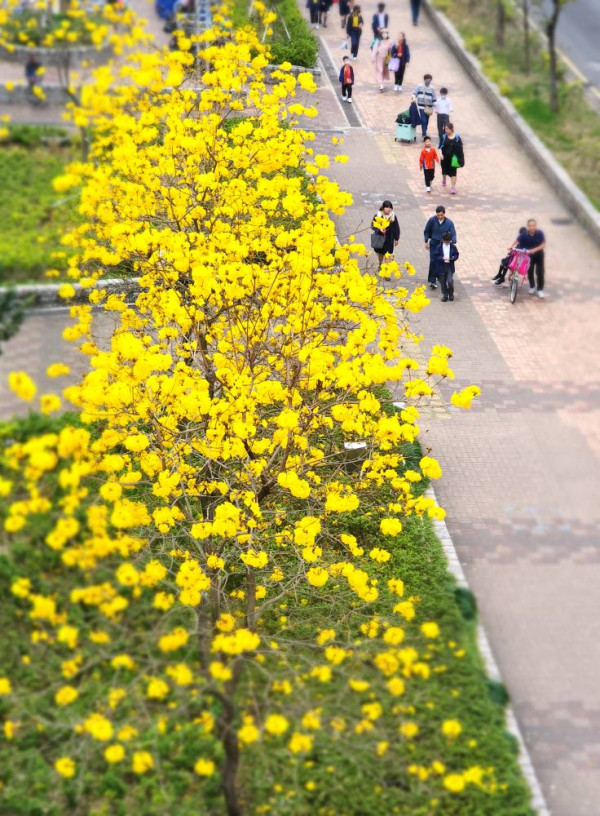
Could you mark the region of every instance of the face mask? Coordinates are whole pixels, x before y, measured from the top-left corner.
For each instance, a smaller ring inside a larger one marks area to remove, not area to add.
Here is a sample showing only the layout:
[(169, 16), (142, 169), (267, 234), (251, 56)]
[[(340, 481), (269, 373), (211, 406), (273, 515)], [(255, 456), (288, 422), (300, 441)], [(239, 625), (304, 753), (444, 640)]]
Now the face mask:
[(431, 80), (426, 80), (425, 83), (426, 86), (429, 86), (431, 84)]

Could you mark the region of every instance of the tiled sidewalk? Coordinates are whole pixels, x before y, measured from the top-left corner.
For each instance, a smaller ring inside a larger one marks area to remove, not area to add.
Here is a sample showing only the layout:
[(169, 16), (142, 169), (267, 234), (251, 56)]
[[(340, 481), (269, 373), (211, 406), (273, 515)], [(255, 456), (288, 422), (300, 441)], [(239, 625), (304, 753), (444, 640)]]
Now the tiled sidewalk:
[[(600, 812), (600, 620), (600, 511), (595, 495), (600, 483), (600, 383), (596, 353), (600, 343), (600, 261), (598, 249), (568, 213), (473, 86), (448, 48), (438, 38), (422, 14), (418, 29), (411, 25), (408, 1), (387, 2), (393, 36), (404, 29), (413, 54), (403, 86), (410, 92), (426, 72), (433, 73), (435, 88), (447, 85), (456, 110), (452, 118), (465, 143), (466, 167), (459, 173), (458, 196), (450, 196), (436, 177), (432, 194), (427, 194), (417, 165), (420, 145), (396, 144), (393, 139), (396, 113), (408, 107), (409, 94), (393, 92), (393, 80), (381, 94), (374, 78), (369, 52), (370, 34), (365, 30), (356, 68), (355, 106), (366, 128), (348, 128), (344, 148), (351, 161), (333, 168), (335, 179), (354, 194), (355, 206), (340, 222), (340, 232), (347, 235), (366, 225), (381, 199), (392, 196), (403, 229), (398, 259), (415, 262), (422, 282), (428, 266), (421, 233), (427, 216), (442, 202), (457, 226), (459, 251), (457, 301), (443, 305), (436, 293), (429, 308), (413, 322), (425, 335), (424, 352), (437, 341), (449, 345), (455, 352), (456, 385), (479, 383), (483, 391), (480, 405), (465, 413), (438, 407), (426, 412), (424, 444), (431, 446), (445, 470), (436, 492), (448, 512), (448, 524), (481, 612), (553, 816), (597, 816)], [(530, 297), (523, 288), (515, 305), (509, 303), (507, 290), (493, 287), (489, 281), (518, 227), (535, 216), (548, 239), (546, 301)], [(335, 5), (328, 29), (318, 31), (338, 69), (342, 56), (341, 33)], [(376, 5), (363, 7), (366, 29)]]

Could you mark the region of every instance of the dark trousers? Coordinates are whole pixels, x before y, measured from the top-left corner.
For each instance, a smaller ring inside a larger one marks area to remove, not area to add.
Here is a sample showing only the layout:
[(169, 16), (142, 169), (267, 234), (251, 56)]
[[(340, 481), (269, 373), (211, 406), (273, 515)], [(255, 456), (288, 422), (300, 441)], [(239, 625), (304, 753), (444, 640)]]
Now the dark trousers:
[(445, 269), (443, 272), (437, 273), (440, 281), (442, 296), (446, 297), (450, 295), (454, 296), (454, 286), (453, 282), (454, 272), (452, 269), (450, 264), (447, 265), (451, 268)]
[(419, 14), (421, 2), (421, 0), (411, 0), (411, 8), (413, 25), (417, 25), (418, 21)]
[(439, 139), (439, 146), (441, 146), (442, 137), (444, 136), (444, 127), (449, 123), (450, 119), (449, 114), (437, 114), (437, 127)]
[(342, 98), (352, 98), (352, 88), (353, 88), (352, 84), (342, 84)]
[(360, 29), (358, 30), (351, 30), (350, 34), (351, 46), (351, 56), (356, 57), (358, 53), (360, 38), (362, 33)]
[[(536, 288), (540, 291), (543, 291), (544, 287), (545, 268), (544, 263), (544, 252), (542, 251), (532, 255), (528, 274), (529, 284), (531, 288)], [(537, 288), (534, 275), (534, 271), (537, 278)]]
[(436, 246), (439, 245), (439, 242), (435, 243), (432, 241), (430, 241), (430, 258), (428, 274), (428, 283), (437, 284), (438, 278), (436, 266), (433, 256)]
[(310, 18), (311, 24), (317, 24), (319, 21), (319, 11), (318, 6), (313, 6), (311, 3), (310, 8)]
[(430, 115), (426, 114), (423, 108), (419, 108), (419, 112), (421, 121), (421, 125), (423, 138), (427, 135), (427, 131)]
[(403, 80), (405, 71), (406, 63), (401, 62), (399, 69), (395, 73), (395, 84), (400, 86), (403, 84)]
[(424, 172), (425, 184), (426, 187), (430, 187), (435, 175), (435, 167), (430, 169), (424, 168)]

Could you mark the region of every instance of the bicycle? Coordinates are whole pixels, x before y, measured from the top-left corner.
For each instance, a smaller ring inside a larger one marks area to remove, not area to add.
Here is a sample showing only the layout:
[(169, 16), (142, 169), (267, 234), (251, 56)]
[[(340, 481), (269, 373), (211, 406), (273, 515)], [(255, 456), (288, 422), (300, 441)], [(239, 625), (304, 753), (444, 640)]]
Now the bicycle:
[(522, 286), (527, 276), (530, 264), (530, 255), (526, 250), (516, 249), (512, 249), (509, 256), (510, 260), (508, 266), (509, 274), (508, 278), (509, 290), (509, 296), (511, 304), (515, 303), (517, 298), (519, 287)]

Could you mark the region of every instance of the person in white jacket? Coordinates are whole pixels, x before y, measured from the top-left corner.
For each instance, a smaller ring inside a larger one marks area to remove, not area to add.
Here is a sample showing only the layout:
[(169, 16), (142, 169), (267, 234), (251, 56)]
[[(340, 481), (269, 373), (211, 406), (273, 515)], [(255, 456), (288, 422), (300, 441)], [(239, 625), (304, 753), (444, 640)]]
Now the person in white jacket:
[(454, 108), (451, 100), (448, 95), (448, 89), (443, 86), (440, 90), (440, 95), (434, 104), (434, 110), (437, 115), (437, 127), (439, 139), (439, 143), (438, 147), (440, 146), (445, 132), (445, 127), (450, 121), (450, 114)]

